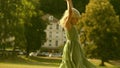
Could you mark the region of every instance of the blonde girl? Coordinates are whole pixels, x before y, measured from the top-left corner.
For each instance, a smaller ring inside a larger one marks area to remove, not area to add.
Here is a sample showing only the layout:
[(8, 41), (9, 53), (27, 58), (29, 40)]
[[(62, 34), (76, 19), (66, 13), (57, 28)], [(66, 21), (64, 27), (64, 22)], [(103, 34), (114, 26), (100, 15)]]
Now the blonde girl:
[(80, 14), (78, 10), (74, 8), (73, 9), (72, 1), (70, 0), (66, 0), (67, 4), (67, 9), (64, 14), (60, 21), (60, 25), (65, 29), (66, 37), (67, 40), (63, 50), (62, 61), (59, 67), (60, 68), (96, 68), (93, 64), (88, 61), (85, 57), (80, 44), (79, 41), (78, 37), (78, 33), (74, 25), (76, 25), (80, 17)]

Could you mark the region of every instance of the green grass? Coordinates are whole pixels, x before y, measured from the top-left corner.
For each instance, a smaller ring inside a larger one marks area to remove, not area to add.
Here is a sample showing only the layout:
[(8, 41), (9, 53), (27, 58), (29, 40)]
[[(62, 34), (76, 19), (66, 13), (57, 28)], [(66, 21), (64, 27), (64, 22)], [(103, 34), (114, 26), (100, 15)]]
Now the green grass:
[(59, 65), (61, 61), (61, 59), (55, 58), (49, 58), (45, 57), (47, 58), (43, 57), (31, 57), (27, 58), (23, 56), (17, 56), (19, 57), (14, 57), (4, 58), (0, 58), (0, 68), (57, 68)]
[(102, 62), (100, 60), (92, 59), (93, 60), (88, 60), (97, 66), (97, 68), (120, 68), (118, 65), (113, 65), (113, 63), (109, 63), (105, 62), (105, 66), (100, 66), (98, 65)]
[[(61, 58), (57, 58), (53, 57), (52, 58), (46, 57), (31, 57), (27, 58), (23, 56), (17, 56), (19, 57), (15, 57), (9, 58), (11, 57), (7, 58), (0, 58), (0, 68), (58, 68), (60, 64), (61, 60)], [(94, 59), (90, 60), (91, 62), (95, 64), (98, 68), (120, 68), (120, 67), (117, 67), (117, 65), (113, 65), (110, 63), (105, 63), (106, 66), (104, 67), (97, 66), (100, 64), (100, 60), (92, 60)]]

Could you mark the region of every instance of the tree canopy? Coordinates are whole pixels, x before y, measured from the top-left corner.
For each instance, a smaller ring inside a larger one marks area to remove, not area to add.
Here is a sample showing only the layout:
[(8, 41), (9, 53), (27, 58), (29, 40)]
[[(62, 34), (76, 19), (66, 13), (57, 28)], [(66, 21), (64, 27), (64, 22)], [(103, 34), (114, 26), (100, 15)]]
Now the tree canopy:
[[(86, 7), (85, 13), (82, 14), (79, 25), (81, 31), (82, 29), (86, 34), (86, 36), (88, 44), (90, 44), (95, 45), (91, 48), (93, 48), (91, 52), (92, 56), (93, 56), (100, 59), (104, 62), (105, 61), (109, 61), (107, 60), (112, 59), (119, 58), (120, 56), (120, 54), (117, 52), (120, 51), (119, 44), (120, 35), (119, 30), (120, 23), (119, 20), (119, 16), (117, 16), (115, 12), (113, 7), (108, 0), (90, 0), (89, 4)], [(89, 45), (88, 47), (90, 47)], [(90, 51), (89, 49), (88, 51)]]
[[(41, 3), (39, 4), (42, 6), (40, 6), (43, 11), (50, 14), (54, 15), (55, 17), (60, 18), (63, 14), (66, 9), (66, 1), (64, 0), (40, 0)], [(74, 7), (78, 9), (81, 13), (85, 11), (85, 5), (88, 4), (89, 0), (73, 0), (73, 3)]]
[[(29, 52), (35, 50), (39, 49), (42, 43), (45, 41), (46, 37), (45, 37), (46, 35), (44, 31), (45, 27), (46, 29), (46, 24), (43, 20), (42, 22), (41, 16), (42, 18), (43, 13), (40, 8), (39, 4), (39, 0), (33, 1), (35, 0), (28, 1), (30, 0), (0, 0), (0, 24), (1, 28), (0, 33), (1, 31), (0, 38), (1, 36), (0, 41), (1, 45), (0, 46), (3, 46), (4, 48), (4, 44), (5, 44), (10, 47), (14, 48), (18, 47), (22, 49), (26, 49), (28, 52), (28, 48), (29, 48)], [(14, 38), (12, 41), (11, 38)], [(11, 43), (12, 44), (7, 44), (7, 43)], [(34, 49), (33, 47), (34, 45)], [(28, 43), (30, 44), (27, 44)], [(30, 46), (31, 45), (33, 46)]]

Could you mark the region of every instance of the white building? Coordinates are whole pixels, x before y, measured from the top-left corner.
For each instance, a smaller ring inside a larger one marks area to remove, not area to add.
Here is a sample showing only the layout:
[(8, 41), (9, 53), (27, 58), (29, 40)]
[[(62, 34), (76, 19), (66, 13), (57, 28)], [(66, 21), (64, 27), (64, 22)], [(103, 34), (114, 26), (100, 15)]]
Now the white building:
[(45, 31), (47, 36), (46, 35), (47, 40), (42, 47), (54, 50), (55, 49), (56, 49), (62, 45), (64, 45), (66, 40), (64, 29), (60, 26), (58, 22), (59, 20), (52, 16), (48, 14), (44, 16), (43, 17), (44, 20), (48, 20), (49, 21), (49, 25), (47, 27)]

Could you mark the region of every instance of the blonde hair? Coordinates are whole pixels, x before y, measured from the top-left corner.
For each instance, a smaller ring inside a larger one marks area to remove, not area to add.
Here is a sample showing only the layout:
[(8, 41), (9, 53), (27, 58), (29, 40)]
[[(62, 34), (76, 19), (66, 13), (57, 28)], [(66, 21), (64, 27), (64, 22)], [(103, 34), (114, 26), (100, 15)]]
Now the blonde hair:
[[(60, 22), (60, 25), (64, 27), (65, 20), (66, 20), (69, 14), (67, 9), (64, 13), (63, 17), (61, 18), (59, 22)], [(79, 19), (80, 18), (80, 14), (78, 10), (74, 8), (72, 8), (72, 18), (76, 18)]]

